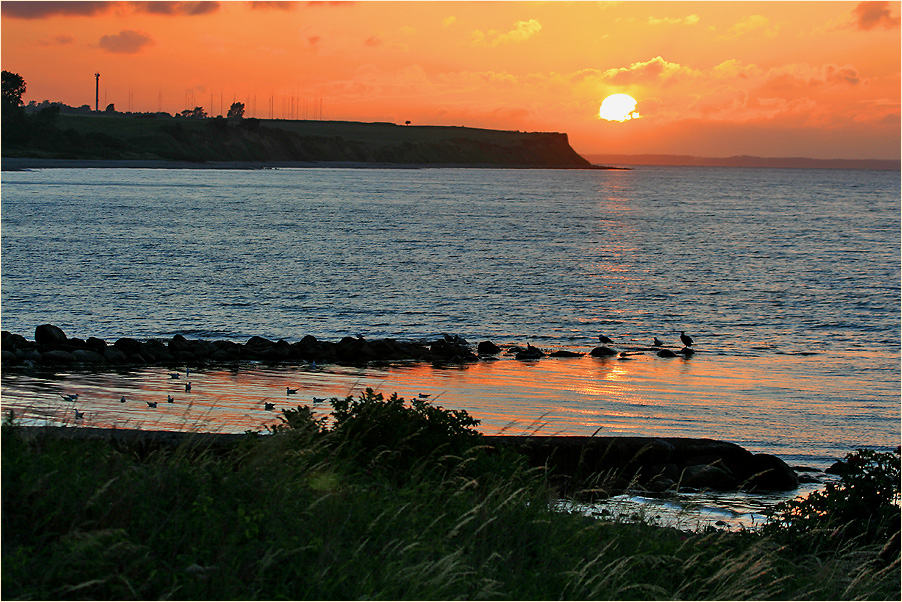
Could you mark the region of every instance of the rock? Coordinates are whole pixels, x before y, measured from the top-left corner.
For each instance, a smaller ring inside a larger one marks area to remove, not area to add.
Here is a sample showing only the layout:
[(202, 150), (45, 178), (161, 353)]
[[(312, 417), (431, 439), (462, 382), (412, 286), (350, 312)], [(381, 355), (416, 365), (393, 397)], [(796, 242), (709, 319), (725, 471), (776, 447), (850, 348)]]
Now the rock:
[(782, 459), (769, 454), (755, 454), (750, 462), (749, 469), (751, 476), (747, 479), (745, 487), (750, 489), (774, 491), (785, 491), (797, 489), (799, 483), (797, 474)]
[(125, 363), (127, 359), (127, 355), (116, 347), (107, 347), (104, 352), (103, 355), (107, 362), (116, 364)]
[(66, 364), (73, 363), (75, 359), (74, 355), (70, 352), (59, 350), (50, 350), (52, 351), (47, 351), (42, 354), (42, 362), (46, 364)]
[(659, 357), (666, 358), (670, 358), (677, 357), (677, 354), (672, 351), (673, 350), (665, 349), (661, 349), (655, 354)]
[(519, 360), (532, 360), (539, 359), (545, 356), (546, 354), (539, 349), (528, 344), (526, 349), (516, 353), (515, 358)]
[(503, 350), (498, 346), (490, 341), (483, 341), (477, 344), (477, 353), (480, 355), (495, 355), (501, 352)]
[(695, 352), (696, 351), (688, 347), (684, 347), (675, 353), (682, 355), (687, 358), (692, 356)]
[(689, 487), (701, 489), (711, 489), (719, 491), (726, 491), (735, 489), (739, 486), (737, 480), (726, 470), (717, 466), (707, 464), (690, 466), (684, 469), (680, 484)]
[(341, 339), (336, 346), (336, 351), (337, 357), (341, 360), (357, 363), (366, 362), (376, 359), (376, 355), (370, 347), (369, 343), (365, 339), (346, 336)]
[(0, 361), (5, 364), (6, 363), (16, 363), (20, 361), (17, 355), (13, 352), (2, 349), (0, 352)]
[(89, 337), (85, 343), (86, 348), (94, 351), (97, 353), (102, 354), (107, 347), (108, 346), (105, 340), (94, 337)]
[(67, 343), (67, 337), (63, 331), (59, 328), (50, 324), (36, 326), (35, 335), (35, 342), (40, 345), (44, 345), (53, 346)]
[(609, 357), (617, 355), (617, 351), (606, 346), (602, 345), (594, 348), (590, 353), (591, 356), (596, 357)]
[(105, 361), (104, 357), (96, 352), (88, 349), (77, 349), (72, 352), (75, 361), (82, 363), (90, 363), (95, 364), (104, 363)]
[(144, 352), (144, 347), (142, 343), (134, 339), (125, 337), (119, 339), (114, 343), (114, 347), (124, 353), (127, 357), (136, 354), (140, 354)]

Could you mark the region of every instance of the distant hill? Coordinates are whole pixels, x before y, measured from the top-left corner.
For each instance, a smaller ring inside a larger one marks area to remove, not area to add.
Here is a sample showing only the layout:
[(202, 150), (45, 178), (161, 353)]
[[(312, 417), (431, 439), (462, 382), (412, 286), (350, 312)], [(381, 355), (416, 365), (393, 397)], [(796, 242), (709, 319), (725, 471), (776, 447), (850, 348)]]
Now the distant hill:
[(565, 133), (533, 133), (457, 127), (423, 126), (331, 121), (305, 121), (175, 117), (163, 114), (121, 115), (43, 113), (28, 117), (31, 125), (15, 140), (4, 138), (2, 156), (47, 159), (216, 162), (323, 162), (563, 168), (593, 168), (591, 163), (574, 151)]
[(747, 156), (737, 156), (718, 158), (683, 155), (651, 154), (585, 154), (584, 157), (594, 164), (615, 165), (713, 166), (726, 167), (791, 168), (867, 169), (886, 170), (900, 170), (902, 161), (873, 159), (859, 160), (837, 159), (817, 159), (793, 157), (789, 158), (782, 158)]

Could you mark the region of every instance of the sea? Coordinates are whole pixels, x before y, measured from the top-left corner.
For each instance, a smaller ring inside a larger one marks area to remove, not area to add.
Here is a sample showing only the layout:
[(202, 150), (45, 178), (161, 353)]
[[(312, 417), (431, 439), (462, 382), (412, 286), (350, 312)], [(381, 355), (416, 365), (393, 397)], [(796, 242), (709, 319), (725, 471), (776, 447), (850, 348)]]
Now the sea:
[[(312, 398), (356, 396), (367, 388), (409, 399), (424, 394), (432, 404), (468, 412), (486, 434), (696, 437), (732, 441), (752, 451), (778, 455), (792, 465), (821, 470), (859, 447), (891, 450), (900, 444), (900, 178), (898, 171), (637, 166), (630, 169), (588, 170), (415, 168), (133, 169), (48, 168), (3, 172), (0, 193), (0, 326), (32, 340), (37, 324), (54, 323), (70, 337), (189, 339), (247, 341), (252, 335), (295, 342), (307, 335), (334, 342), (345, 336), (431, 341), (449, 334), (468, 340), (581, 352), (584, 356), (524, 361), (507, 354), (462, 365), (400, 363), (350, 367), (327, 364), (139, 367), (99, 370), (2, 370), (2, 412), (12, 410), (27, 424), (228, 432), (261, 431), (278, 422), (279, 410), (303, 404), (328, 414), (328, 404), (313, 404)], [(679, 351), (681, 331), (694, 338), (692, 357), (661, 358), (651, 349), (654, 338)], [(603, 334), (621, 355), (604, 359), (588, 356)]]

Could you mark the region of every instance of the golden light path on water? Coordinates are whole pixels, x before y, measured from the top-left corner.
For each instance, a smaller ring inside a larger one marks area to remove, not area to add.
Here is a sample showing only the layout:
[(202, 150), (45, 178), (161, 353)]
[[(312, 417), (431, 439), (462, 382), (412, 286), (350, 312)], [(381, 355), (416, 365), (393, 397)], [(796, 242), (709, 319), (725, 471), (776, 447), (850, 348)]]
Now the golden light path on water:
[[(24, 424), (50, 423), (84, 427), (215, 432), (265, 431), (267, 425), (276, 424), (280, 410), (306, 404), (323, 416), (331, 410), (328, 403), (313, 403), (313, 398), (356, 396), (369, 387), (387, 396), (396, 393), (407, 400), (424, 393), (432, 404), (466, 411), (480, 421), (479, 430), (486, 434), (507, 434), (702, 437), (731, 441), (754, 451), (771, 453), (803, 462), (812, 457), (823, 462), (861, 446), (890, 445), (898, 422), (898, 408), (859, 400), (855, 393), (869, 384), (852, 373), (828, 382), (821, 374), (807, 374), (805, 368), (817, 359), (799, 356), (775, 356), (768, 359), (698, 354), (690, 359), (662, 359), (649, 352), (626, 358), (598, 359), (590, 356), (521, 361), (506, 357), (457, 366), (439, 367), (423, 364), (356, 367), (326, 366), (268, 367), (248, 363), (231, 369), (215, 368), (186, 372), (183, 366), (177, 379), (169, 377), (174, 369), (145, 368), (122, 371), (37, 373), (3, 371), (2, 378), (2, 408), (5, 416), (11, 408)], [(78, 393), (75, 403), (62, 397)], [(288, 387), (299, 390), (296, 395), (285, 394)], [(185, 382), (191, 382), (191, 392), (185, 392)], [(75, 409), (85, 416), (75, 421)]]

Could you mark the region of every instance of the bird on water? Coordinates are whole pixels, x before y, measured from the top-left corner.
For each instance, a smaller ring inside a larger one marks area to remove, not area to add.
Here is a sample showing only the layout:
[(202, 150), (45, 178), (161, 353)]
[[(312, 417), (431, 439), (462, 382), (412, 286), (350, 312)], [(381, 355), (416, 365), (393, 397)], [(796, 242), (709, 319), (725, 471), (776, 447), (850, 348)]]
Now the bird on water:
[(286, 387), (286, 394), (288, 395), (297, 394), (298, 390), (296, 387), (296, 389), (292, 389), (288, 387)]
[(190, 392), (191, 390), (191, 384), (190, 382), (185, 384), (185, 390), (186, 392)]
[(655, 336), (653, 342), (653, 346), (654, 346), (658, 347), (663, 346), (663, 342), (659, 339), (656, 337)]
[(81, 419), (84, 417), (84, 412), (79, 412), (76, 408), (75, 411), (75, 418), (76, 420)]
[(153, 402), (146, 402), (149, 408), (157, 408), (157, 402), (155, 401)]
[(270, 411), (274, 409), (274, 403), (266, 402), (264, 402), (264, 409), (268, 411)]
[(693, 339), (690, 336), (686, 335), (684, 331), (681, 331), (680, 338), (681, 342), (687, 347), (691, 347), (693, 343)]
[(600, 335), (599, 337), (599, 341), (604, 344), (609, 344), (613, 343), (613, 340), (608, 337), (604, 335)]

